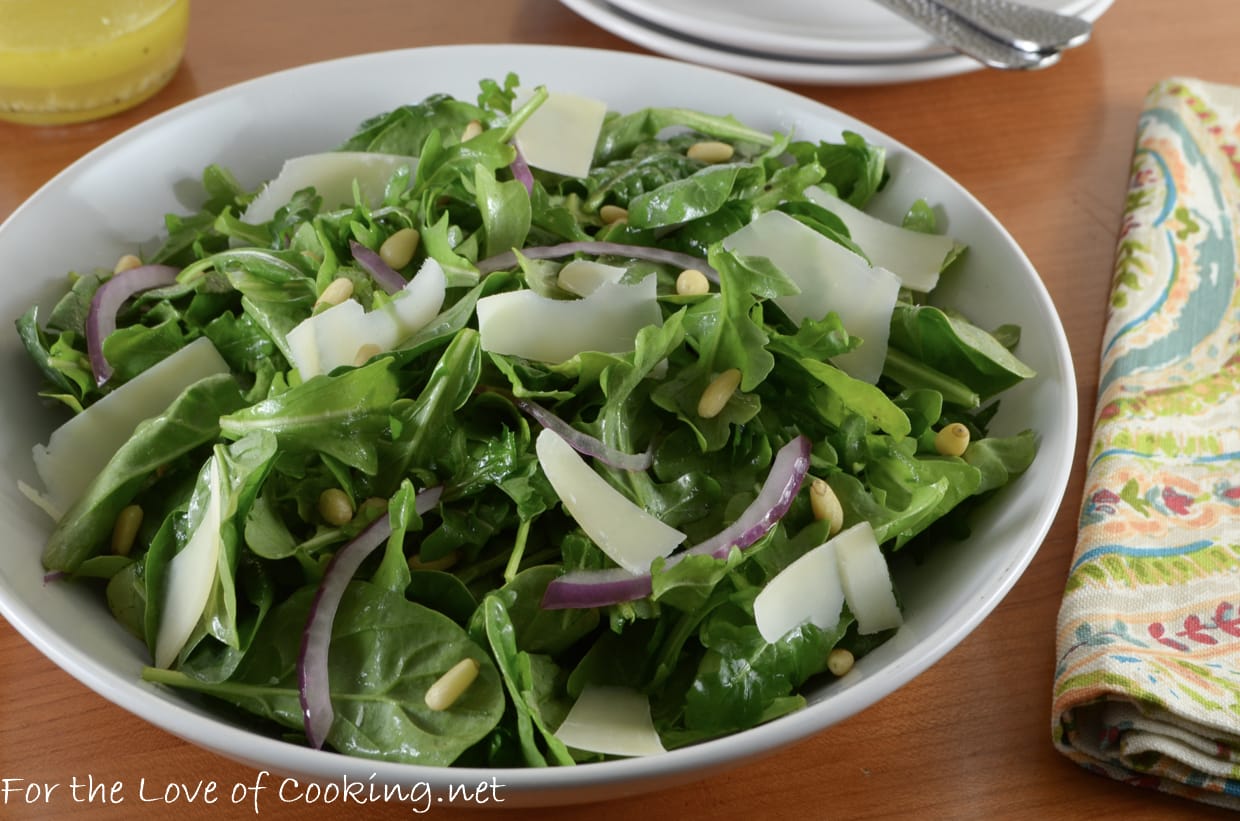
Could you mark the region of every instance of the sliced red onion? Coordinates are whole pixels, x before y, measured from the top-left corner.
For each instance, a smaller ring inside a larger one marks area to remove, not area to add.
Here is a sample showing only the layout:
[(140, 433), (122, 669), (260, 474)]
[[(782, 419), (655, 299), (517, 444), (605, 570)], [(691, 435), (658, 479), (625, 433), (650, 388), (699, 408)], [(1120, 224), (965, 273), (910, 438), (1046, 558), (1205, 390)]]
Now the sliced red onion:
[[(302, 640), (298, 663), (298, 685), (306, 735), (311, 747), (322, 748), (334, 719), (334, 711), (330, 695), (328, 655), (334, 618), (346, 588), (365, 559), (392, 534), (390, 516), (384, 515), (375, 520), (335, 554), (329, 563), (312, 602)], [(433, 509), (442, 494), (442, 486), (420, 491), (415, 498), (415, 509), (420, 516)]]
[(54, 571), (46, 573), (43, 577), (43, 585), (46, 586), (62, 581), (66, 578), (67, 574), (62, 571)]
[(733, 524), (713, 537), (685, 550), (686, 555), (708, 554), (720, 559), (726, 558), (733, 547), (744, 549), (758, 540), (786, 514), (803, 483), (809, 469), (811, 444), (807, 437), (800, 434), (777, 452), (767, 479), (758, 495)]
[(380, 255), (371, 249), (355, 240), (350, 240), (350, 249), (355, 260), (389, 295), (396, 294), (404, 288), (407, 282), (400, 274), (383, 261)]
[(514, 144), (515, 156), (509, 167), (514, 178), (522, 183), (526, 189), (528, 193), (532, 194), (534, 187), (534, 178), (529, 166), (519, 149)]
[[(809, 469), (811, 442), (803, 435), (799, 435), (778, 451), (767, 478), (755, 499), (734, 523), (711, 538), (668, 558), (664, 568), (670, 568), (690, 555), (710, 555), (716, 558), (726, 558), (733, 547), (743, 550), (756, 542), (786, 514), (803, 483)], [(642, 598), (651, 594), (652, 579), (650, 574), (631, 574), (621, 568), (591, 571), (576, 571), (552, 580), (545, 591), (541, 604), (543, 609), (575, 609), (604, 606)]]
[(603, 570), (570, 572), (553, 580), (546, 589), (541, 605), (542, 609), (578, 609), (602, 606), (644, 598), (652, 593), (652, 579), (649, 574), (635, 575), (622, 568), (612, 568)]
[[(553, 259), (583, 253), (599, 256), (621, 256), (677, 266), (683, 269), (694, 268), (701, 271), (712, 281), (718, 282), (718, 273), (704, 260), (695, 256), (661, 248), (623, 243), (589, 240), (567, 242), (549, 246), (537, 246), (521, 249), (520, 254), (529, 259)], [(479, 272), (484, 275), (496, 271), (513, 268), (518, 264), (516, 252), (508, 251), (480, 261), (477, 265)]]
[(631, 471), (642, 471), (647, 469), (653, 464), (653, 453), (649, 450), (640, 454), (632, 454), (610, 447), (597, 438), (576, 429), (551, 411), (528, 399), (514, 396), (512, 401), (545, 428), (550, 429), (561, 437), (577, 452), (596, 459), (614, 468)]
[(155, 288), (175, 284), (179, 269), (163, 265), (142, 265), (113, 275), (97, 289), (91, 301), (85, 325), (88, 356), (97, 385), (102, 386), (111, 377), (113, 370), (103, 354), (103, 340), (116, 329), (117, 314), (122, 305), (134, 294)]

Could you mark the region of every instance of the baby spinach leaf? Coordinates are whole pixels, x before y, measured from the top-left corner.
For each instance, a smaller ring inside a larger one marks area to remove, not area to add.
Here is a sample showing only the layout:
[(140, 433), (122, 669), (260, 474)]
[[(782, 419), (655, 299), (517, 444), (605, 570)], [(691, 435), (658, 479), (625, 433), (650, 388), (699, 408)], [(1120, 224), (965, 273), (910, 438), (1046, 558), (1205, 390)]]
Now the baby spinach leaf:
[(743, 163), (731, 163), (705, 167), (686, 178), (671, 181), (652, 191), (642, 193), (628, 201), (628, 224), (637, 228), (655, 228), (679, 224), (715, 213), (729, 200), (749, 197), (765, 184), (765, 175), (762, 167)]
[(651, 107), (626, 114), (609, 117), (604, 123), (595, 151), (595, 164), (604, 163), (619, 156), (627, 155), (639, 144), (657, 136), (666, 129), (679, 126), (722, 140), (749, 143), (759, 147), (769, 146), (775, 141), (772, 135), (749, 128), (730, 116), (716, 116), (687, 109)]
[(942, 373), (950, 374), (985, 399), (1035, 375), (1034, 371), (1018, 359), (991, 335), (964, 319), (947, 313), (933, 306), (898, 303), (892, 319), (890, 344), (896, 348)]
[(474, 186), (477, 205), (486, 239), (485, 253), (488, 257), (523, 247), (531, 224), (531, 199), (523, 184), (518, 180), (499, 181), (479, 164), (474, 171)]
[(594, 631), (599, 623), (599, 610), (592, 608), (585, 609), (543, 610), (540, 604), (548, 583), (561, 574), (560, 568), (555, 565), (541, 565), (522, 571), (495, 593), (503, 603), (513, 626), (517, 648), (524, 652), (554, 656), (563, 652)]
[(686, 696), (684, 718), (686, 727), (710, 732), (727, 731), (753, 726), (781, 698), (788, 696), (811, 676), (824, 670), (828, 654), (843, 635), (849, 621), (845, 619), (828, 631), (807, 623), (794, 629), (774, 643), (767, 643), (753, 623), (752, 600), (757, 591), (753, 590), (737, 595), (731, 603), (715, 610), (703, 625), (700, 638), (707, 651), (700, 662), (696, 676)]
[[(375, 586), (354, 580), (346, 590), (333, 623), (329, 667), (330, 691), (336, 717), (326, 741), (338, 752), (372, 759), (445, 767), (495, 727), (504, 709), (503, 687), (491, 658), (448, 618)], [(231, 680), (217, 683), (201, 682), (181, 672), (146, 668), (144, 679), (200, 692), (221, 699), (299, 732), (304, 724), (297, 686), (297, 663), (301, 637), (315, 589), (306, 588), (295, 593), (271, 611)], [(464, 657), (479, 663), (479, 676), (449, 710), (435, 711), (425, 705), (425, 692), (436, 680)]]
[(980, 494), (994, 490), (1008, 483), (1012, 478), (1024, 472), (1032, 463), (1036, 454), (1037, 438), (1033, 432), (1028, 430), (1009, 437), (988, 437), (972, 442), (963, 456), (964, 461), (978, 469), (982, 476), (975, 493)]
[(243, 406), (244, 401), (233, 378), (227, 374), (206, 378), (186, 389), (163, 414), (140, 423), (132, 436), (117, 452), (81, 498), (60, 520), (50, 536), (42, 557), (47, 569), (73, 571), (86, 559), (103, 551), (117, 515), (162, 467), (194, 449), (215, 440), (219, 433), (219, 418)]

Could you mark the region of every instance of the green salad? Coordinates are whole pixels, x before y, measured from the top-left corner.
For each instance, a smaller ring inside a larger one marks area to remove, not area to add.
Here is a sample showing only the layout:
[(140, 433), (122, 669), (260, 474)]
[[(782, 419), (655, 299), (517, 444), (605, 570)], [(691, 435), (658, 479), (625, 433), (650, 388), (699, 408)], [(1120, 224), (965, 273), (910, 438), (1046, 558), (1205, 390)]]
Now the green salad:
[(114, 617), (151, 649), (144, 679), (192, 692), (258, 732), (345, 754), (418, 764), (492, 767), (566, 765), (673, 749), (749, 728), (804, 707), (803, 687), (838, 674), (900, 629), (902, 614), (887, 562), (967, 533), (969, 509), (1023, 472), (1035, 458), (1036, 435), (988, 436), (999, 393), (1035, 375), (1015, 354), (1020, 329), (930, 306), (928, 295), (966, 249), (936, 230), (935, 203), (909, 202), (902, 225), (883, 224), (863, 210), (888, 180), (883, 149), (850, 132), (831, 142), (755, 130), (729, 116), (662, 107), (617, 114), (594, 100), (521, 85), (516, 76), (482, 81), (475, 101), (437, 95), (371, 118), (333, 152), (292, 159), (268, 185), (249, 191), (223, 166), (205, 169), (200, 212), (167, 216), (159, 249), (71, 276), (64, 296), (42, 315), (32, 307), (16, 325), (45, 386), (40, 396), (72, 413), (34, 457), (44, 486), (27, 492), (56, 519), (43, 556), (49, 574), (99, 586)]

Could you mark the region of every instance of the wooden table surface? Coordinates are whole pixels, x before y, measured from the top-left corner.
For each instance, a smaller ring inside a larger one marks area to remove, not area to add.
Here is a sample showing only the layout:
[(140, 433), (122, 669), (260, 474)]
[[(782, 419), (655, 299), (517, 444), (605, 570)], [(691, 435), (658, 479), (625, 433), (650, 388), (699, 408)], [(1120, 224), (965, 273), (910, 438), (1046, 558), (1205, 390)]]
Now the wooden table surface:
[[(592, 806), (508, 813), (514, 819), (637, 818), (838, 819), (927, 817), (957, 819), (1222, 818), (1225, 812), (1090, 775), (1055, 752), (1050, 740), (1050, 693), (1054, 660), (1054, 624), (1073, 547), (1083, 476), (1077, 467), (1052, 530), (1026, 573), (991, 616), (953, 652), (897, 693), (849, 720), (757, 763), (678, 789)], [(1113, 253), (1138, 113), (1146, 90), (1159, 79), (1179, 75), (1240, 84), (1240, 11), (1233, 0), (1119, 0), (1098, 22), (1093, 40), (1047, 71), (1021, 74), (981, 71), (939, 80), (884, 87), (787, 86), (867, 122), (922, 153), (967, 187), (1008, 227), (1042, 274), (1066, 325), (1076, 365), (1082, 422), (1077, 448), (1087, 447)], [(436, 44), (528, 42), (642, 51), (550, 0), (352, 0), (194, 0), (186, 61), (167, 89), (139, 108), (97, 123), (43, 130), (0, 124), (0, 219), (62, 168), (109, 137), (169, 107), (232, 83), (311, 61), (379, 50)], [(73, 775), (122, 784), (134, 796), (141, 778), (154, 785), (203, 779), (227, 785), (254, 781), (254, 771), (182, 742), (102, 699), (57, 668), (0, 620), (0, 777), (66, 784)], [(61, 792), (48, 804), (0, 803), (0, 819), (171, 818), (163, 804), (74, 805)], [(344, 814), (338, 806), (266, 803), (260, 807), (263, 818), (322, 819)], [(254, 810), (223, 805), (180, 806), (178, 819), (253, 818)], [(370, 818), (410, 817), (409, 805), (368, 806)], [(481, 809), (439, 813), (465, 821), (483, 817)]]

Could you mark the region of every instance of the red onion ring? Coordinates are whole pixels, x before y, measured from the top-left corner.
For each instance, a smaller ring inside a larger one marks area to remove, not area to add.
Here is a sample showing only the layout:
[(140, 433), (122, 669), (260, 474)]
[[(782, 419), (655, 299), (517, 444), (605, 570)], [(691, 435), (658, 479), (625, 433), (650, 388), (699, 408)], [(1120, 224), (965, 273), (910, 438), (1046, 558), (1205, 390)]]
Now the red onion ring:
[[(583, 253), (599, 256), (607, 255), (627, 257), (676, 266), (683, 269), (694, 268), (701, 271), (714, 282), (718, 282), (718, 274), (705, 260), (691, 255), (660, 248), (622, 243), (590, 240), (569, 242), (548, 246), (537, 246), (521, 249), (520, 254), (529, 259), (553, 259)], [(508, 251), (483, 260), (477, 263), (478, 271), (484, 275), (497, 271), (512, 268), (518, 264), (516, 252)]]
[(733, 547), (744, 549), (758, 540), (786, 514), (803, 483), (809, 469), (811, 444), (807, 437), (800, 435), (778, 450), (766, 480), (757, 496), (733, 524), (711, 538), (687, 549), (685, 555), (710, 555), (718, 559), (726, 558)]
[(650, 450), (639, 454), (631, 454), (608, 446), (597, 438), (576, 429), (567, 422), (546, 408), (526, 398), (512, 397), (512, 402), (543, 426), (553, 431), (566, 441), (573, 449), (582, 454), (596, 459), (614, 468), (631, 471), (644, 471), (653, 465), (653, 454)]
[(385, 262), (378, 253), (355, 240), (350, 240), (350, 249), (355, 261), (390, 295), (400, 292), (408, 282)]
[[(779, 450), (759, 494), (734, 523), (709, 539), (668, 558), (664, 568), (670, 568), (690, 555), (710, 555), (716, 558), (725, 558), (733, 548), (744, 549), (755, 543), (786, 514), (803, 483), (809, 469), (811, 444), (805, 435), (799, 435)], [(542, 609), (575, 609), (604, 606), (642, 598), (651, 594), (652, 578), (650, 574), (632, 574), (622, 569), (613, 568), (604, 570), (575, 571), (552, 580), (546, 589), (541, 604)]]
[[(328, 657), (333, 621), (346, 588), (365, 559), (390, 536), (392, 531), (390, 517), (384, 514), (370, 524), (334, 555), (328, 565), (312, 602), (303, 634), (297, 667), (299, 696), (308, 743), (315, 749), (322, 748), (334, 720), (334, 709), (331, 702)], [(442, 493), (442, 487), (436, 486), (419, 492), (415, 498), (415, 511), (422, 516), (436, 506)]]
[(175, 284), (178, 268), (162, 265), (142, 265), (115, 274), (99, 286), (92, 298), (85, 324), (87, 352), (97, 387), (105, 384), (114, 372), (103, 353), (103, 341), (117, 328), (117, 314), (123, 304), (136, 293), (154, 288)]

